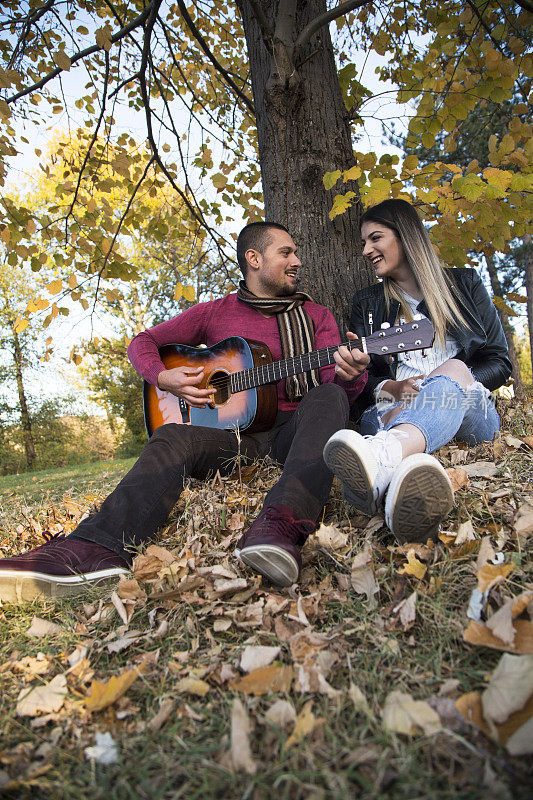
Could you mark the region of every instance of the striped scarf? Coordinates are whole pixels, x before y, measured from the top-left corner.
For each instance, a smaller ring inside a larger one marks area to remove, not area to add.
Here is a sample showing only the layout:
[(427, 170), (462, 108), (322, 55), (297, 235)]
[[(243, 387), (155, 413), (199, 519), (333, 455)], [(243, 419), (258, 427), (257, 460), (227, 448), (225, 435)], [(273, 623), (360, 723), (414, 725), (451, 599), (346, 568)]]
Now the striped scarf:
[[(307, 301), (313, 302), (311, 297), (303, 292), (297, 292), (290, 297), (268, 298), (260, 298), (253, 294), (247, 287), (245, 282), (241, 279), (237, 293), (238, 299), (259, 311), (276, 315), (282, 350), (283, 359), (299, 356), (314, 349), (314, 325), (311, 318), (302, 305)], [(288, 399), (294, 401), (301, 399), (310, 389), (320, 384), (320, 378), (317, 370), (312, 370), (305, 373), (287, 377), (285, 383), (285, 388)]]

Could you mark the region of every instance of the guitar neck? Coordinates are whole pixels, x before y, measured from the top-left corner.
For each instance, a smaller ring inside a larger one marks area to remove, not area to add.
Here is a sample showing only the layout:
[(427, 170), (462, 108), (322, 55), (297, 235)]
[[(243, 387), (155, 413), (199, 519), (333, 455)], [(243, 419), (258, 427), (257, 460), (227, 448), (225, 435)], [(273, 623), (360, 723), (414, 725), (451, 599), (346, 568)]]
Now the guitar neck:
[(256, 367), (231, 374), (230, 379), (230, 389), (232, 393), (242, 391), (281, 380), (294, 375), (313, 370), (332, 364), (334, 360), (334, 354), (340, 346), (347, 346), (350, 350), (361, 346), (361, 340), (355, 340), (338, 345), (333, 345), (276, 362), (267, 363)]

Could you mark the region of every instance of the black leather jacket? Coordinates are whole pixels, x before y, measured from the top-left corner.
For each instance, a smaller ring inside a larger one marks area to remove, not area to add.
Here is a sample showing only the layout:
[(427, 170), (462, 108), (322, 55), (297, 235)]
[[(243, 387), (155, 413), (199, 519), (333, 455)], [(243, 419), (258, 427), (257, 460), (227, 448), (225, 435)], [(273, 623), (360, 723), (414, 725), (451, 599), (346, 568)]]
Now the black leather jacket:
[[(476, 379), (492, 391), (502, 385), (509, 377), (511, 368), (505, 336), (495, 308), (476, 271), (468, 268), (446, 270), (446, 274), (456, 289), (455, 296), (468, 328), (458, 324), (449, 331), (457, 343), (460, 350), (455, 357), (463, 361), (471, 370)], [(355, 293), (349, 329), (360, 336), (366, 336), (380, 329), (384, 321), (394, 326), (400, 306), (397, 301), (392, 301), (387, 316), (383, 285), (379, 282)], [(374, 403), (374, 390), (381, 381), (395, 378), (395, 363), (390, 363), (386, 357), (372, 355), (368, 370), (369, 378), (357, 405), (361, 409)], [(417, 308), (420, 314), (430, 317), (426, 304), (422, 299)]]

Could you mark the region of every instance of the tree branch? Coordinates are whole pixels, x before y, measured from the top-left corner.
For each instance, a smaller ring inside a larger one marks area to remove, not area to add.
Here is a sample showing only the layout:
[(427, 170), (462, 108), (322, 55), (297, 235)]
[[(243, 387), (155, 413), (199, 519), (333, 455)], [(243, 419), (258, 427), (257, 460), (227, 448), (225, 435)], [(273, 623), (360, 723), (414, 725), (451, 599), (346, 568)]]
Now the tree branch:
[(295, 20), (297, 0), (281, 0), (279, 5), (274, 36), (275, 40), (284, 43), (287, 47), (292, 46), (293, 40), (293, 33), (295, 25)]
[(258, 0), (247, 0), (251, 8), (253, 14), (259, 26), (265, 46), (270, 53), (272, 53), (272, 41), (274, 33), (262, 8)]
[(206, 55), (217, 70), (224, 78), (227, 83), (245, 104), (250, 112), (255, 115), (253, 103), (242, 91), (233, 80), (229, 74), (222, 66), (212, 53), (188, 12), (183, 0), (177, 0), (178, 7), (183, 18), (192, 34)]
[(299, 35), (294, 46), (294, 57), (296, 61), (297, 56), (307, 44), (311, 38), (319, 29), (333, 20), (349, 12), (350, 11), (368, 4), (373, 4), (373, 0), (346, 0), (337, 7), (317, 17), (310, 22)]
[[(152, 0), (146, 7), (140, 15), (114, 34), (111, 38), (111, 42), (114, 44), (129, 34), (133, 30), (143, 24), (150, 15), (154, 4), (159, 8), (160, 3), (156, 3), (156, 0)], [(36, 83), (28, 87), (7, 99), (7, 104), (12, 103), (24, 96), (34, 91), (38, 90), (63, 71), (60, 67), (57, 67)], [(102, 46), (96, 44), (81, 51), (74, 55), (70, 59), (71, 65), (102, 49)]]

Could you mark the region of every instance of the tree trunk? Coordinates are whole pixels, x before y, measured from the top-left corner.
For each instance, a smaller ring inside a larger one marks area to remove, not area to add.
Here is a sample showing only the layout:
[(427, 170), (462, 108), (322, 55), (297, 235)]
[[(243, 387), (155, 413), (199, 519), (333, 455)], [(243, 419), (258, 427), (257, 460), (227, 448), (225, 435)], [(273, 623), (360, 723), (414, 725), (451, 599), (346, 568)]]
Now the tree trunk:
[[(525, 270), (525, 276), (524, 283), (526, 288), (527, 302), (527, 314), (529, 334), (530, 350), (532, 366), (533, 370), (533, 246), (526, 247)], [(531, 236), (525, 237), (525, 243), (531, 243)]]
[[(520, 398), (524, 398), (524, 391), (517, 354), (515, 346), (513, 329), (509, 321), (509, 317), (505, 311), (497, 308), (497, 312), (501, 322), (507, 342), (512, 368), (512, 376), (514, 380), (514, 391), (516, 396)], [(493, 256), (486, 255), (485, 258), (492, 288), (493, 294), (498, 297), (502, 297), (503, 293), (502, 287), (498, 276), (496, 264)]]
[(25, 450), (26, 464), (29, 470), (34, 469), (36, 458), (36, 453), (31, 424), (31, 420), (26, 399), (23, 381), (22, 362), (22, 352), (19, 337), (13, 322), (10, 326), (13, 338), (13, 350), (15, 366), (15, 371), (23, 436), (23, 441)]
[(255, 108), (266, 219), (283, 223), (295, 239), (303, 265), (304, 288), (318, 301), (332, 310), (343, 333), (348, 323), (354, 291), (375, 281), (374, 273), (362, 256), (359, 225), (361, 206), (358, 201), (346, 212), (331, 221), (329, 215), (335, 193), (353, 191), (359, 195), (357, 183), (352, 181), (328, 192), (324, 188), (322, 180), (325, 171), (346, 170), (355, 164), (348, 116), (341, 94), (328, 25), (323, 25), (304, 45), (294, 48), (295, 42), (308, 23), (326, 11), (326, 0), (263, 0), (259, 4), (271, 29), (270, 53), (266, 46), (249, 0), (238, 0), (247, 43)]

